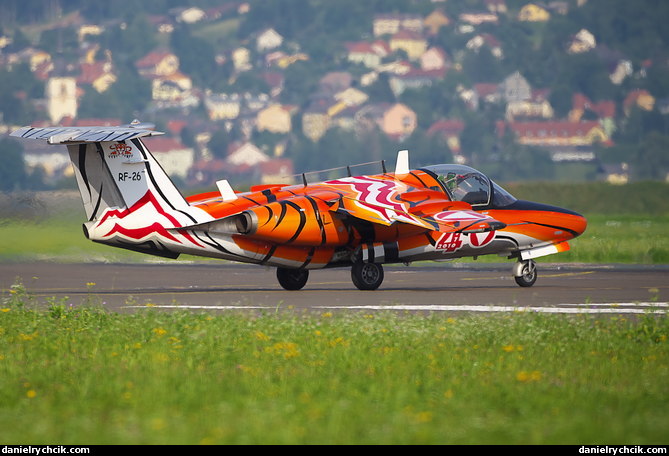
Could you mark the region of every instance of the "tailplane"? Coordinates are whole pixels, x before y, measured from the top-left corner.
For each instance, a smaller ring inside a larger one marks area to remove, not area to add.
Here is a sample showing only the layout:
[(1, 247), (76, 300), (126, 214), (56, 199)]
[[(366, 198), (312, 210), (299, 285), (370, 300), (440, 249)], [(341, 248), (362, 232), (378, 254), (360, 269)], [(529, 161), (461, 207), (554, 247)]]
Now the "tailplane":
[(203, 211), (189, 205), (142, 141), (142, 137), (162, 135), (143, 124), (134, 123), (127, 126), (115, 127), (59, 127), (41, 128), (25, 127), (13, 132), (10, 136), (45, 140), (52, 145), (66, 145), (72, 162), (87, 219), (83, 229), (90, 240), (163, 256), (175, 256), (172, 246), (177, 246), (194, 240), (185, 232), (170, 232), (174, 228), (180, 228), (208, 221), (212, 218)]

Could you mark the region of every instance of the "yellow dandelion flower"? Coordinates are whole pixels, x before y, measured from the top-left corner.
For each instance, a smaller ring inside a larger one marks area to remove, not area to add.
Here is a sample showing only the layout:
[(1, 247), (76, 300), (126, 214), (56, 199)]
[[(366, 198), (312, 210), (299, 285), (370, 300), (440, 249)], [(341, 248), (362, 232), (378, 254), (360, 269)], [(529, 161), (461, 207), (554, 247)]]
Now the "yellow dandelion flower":
[(535, 382), (540, 380), (542, 376), (540, 371), (533, 371), (529, 372), (525, 371), (519, 371), (516, 375), (516, 379), (520, 382), (526, 383), (527, 382)]
[(423, 411), (415, 414), (415, 418), (418, 423), (426, 423), (432, 421), (433, 416), (432, 412), (428, 411)]
[(166, 423), (164, 419), (160, 418), (153, 418), (151, 421), (151, 426), (152, 430), (156, 431), (164, 429), (166, 427)]
[(255, 336), (257, 340), (266, 341), (270, 340), (270, 337), (260, 331), (256, 331)]
[(162, 336), (166, 334), (167, 332), (164, 328), (160, 327), (153, 329), (153, 333), (157, 335), (158, 336)]
[(512, 352), (514, 350), (514, 346), (512, 345), (506, 345), (502, 347), (502, 350), (506, 352)]
[(35, 390), (31, 389), (26, 392), (26, 397), (31, 398), (37, 397), (36, 396), (37, 394)]
[(10, 308), (4, 308), (0, 309), (1, 312), (9, 312), (10, 310)]
[(330, 312), (326, 312), (322, 314), (322, 317), (325, 318), (330, 318), (334, 315)]
[(329, 344), (331, 347), (342, 346), (349, 346), (350, 343), (347, 341), (342, 337), (337, 337), (329, 342)]

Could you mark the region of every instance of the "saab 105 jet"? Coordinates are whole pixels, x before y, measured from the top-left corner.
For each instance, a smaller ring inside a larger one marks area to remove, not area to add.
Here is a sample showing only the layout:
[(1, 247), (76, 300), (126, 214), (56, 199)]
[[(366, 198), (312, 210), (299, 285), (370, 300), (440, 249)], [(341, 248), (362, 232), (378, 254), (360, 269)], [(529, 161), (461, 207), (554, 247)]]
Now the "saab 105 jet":
[(304, 173), (292, 184), (254, 186), (243, 192), (235, 192), (227, 180), (218, 181), (216, 191), (184, 197), (147, 148), (142, 138), (163, 134), (149, 125), (134, 122), (126, 126), (110, 127), (24, 127), (11, 134), (16, 137), (45, 140), (50, 144), (67, 146), (86, 215), (82, 230), (91, 241), (163, 257), (176, 258), (182, 253), (275, 267), (279, 284), (286, 290), (299, 290), (307, 284), (310, 270), (337, 267), (350, 267), (353, 284), (360, 290), (375, 290), (383, 283), (385, 264), (408, 264), (419, 261), (453, 259), (494, 254), (516, 260), (511, 270), (516, 282), (520, 287), (531, 287), (537, 279), (535, 258), (568, 250), (568, 241), (583, 233), (588, 223), (583, 216), (568, 209), (517, 199), (482, 173), (464, 165), (440, 164), (410, 170), (408, 151), (399, 151), (394, 171), (389, 172), (382, 161), (376, 174), (351, 175), (349, 166), (344, 177), (310, 183)]

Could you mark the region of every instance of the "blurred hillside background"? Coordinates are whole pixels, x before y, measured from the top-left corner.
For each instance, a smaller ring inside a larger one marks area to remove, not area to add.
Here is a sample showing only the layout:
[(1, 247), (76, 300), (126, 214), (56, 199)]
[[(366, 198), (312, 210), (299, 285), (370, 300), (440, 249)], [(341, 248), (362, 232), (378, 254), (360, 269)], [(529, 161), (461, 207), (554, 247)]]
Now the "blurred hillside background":
[(484, 171), (500, 182), (542, 181), (627, 183), (650, 180), (667, 182), (669, 169), (669, 1), (577, 0), (530, 2), (519, 0), (255, 0), (244, 1), (180, 0), (2, 0), (0, 32), (0, 191), (70, 189), (75, 187), (65, 148), (12, 139), (7, 134), (21, 125), (124, 125), (135, 119), (152, 123), (167, 135), (146, 141), (176, 183), (187, 188), (205, 188), (224, 176), (237, 186), (280, 181), (293, 173), (383, 159), (393, 163), (398, 149), (410, 149), (412, 167), (445, 162), (464, 163)]

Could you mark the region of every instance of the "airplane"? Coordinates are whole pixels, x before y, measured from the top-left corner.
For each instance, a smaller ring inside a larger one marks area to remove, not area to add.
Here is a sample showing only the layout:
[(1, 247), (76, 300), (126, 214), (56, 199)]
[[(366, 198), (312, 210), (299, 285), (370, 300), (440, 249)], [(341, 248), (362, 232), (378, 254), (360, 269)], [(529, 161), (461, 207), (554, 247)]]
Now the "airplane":
[(82, 230), (89, 240), (107, 245), (174, 259), (182, 253), (275, 267), (277, 281), (285, 290), (300, 290), (307, 284), (310, 270), (337, 267), (350, 267), (352, 283), (360, 290), (376, 290), (384, 280), (383, 264), (409, 264), (418, 261), (451, 259), (495, 254), (516, 260), (511, 273), (520, 287), (531, 287), (537, 279), (536, 258), (569, 250), (568, 241), (583, 233), (588, 223), (583, 216), (568, 209), (517, 199), (481, 172), (465, 165), (439, 164), (410, 170), (408, 150), (399, 151), (394, 172), (388, 172), (383, 160), (378, 174), (352, 175), (349, 166), (344, 177), (310, 183), (305, 172), (297, 183), (253, 186), (248, 191), (238, 192), (224, 179), (216, 182), (218, 190), (184, 197), (145, 145), (142, 138), (165, 134), (135, 120), (129, 125), (108, 127), (23, 127), (10, 134), (15, 137), (44, 140), (49, 144), (67, 146), (86, 215)]

